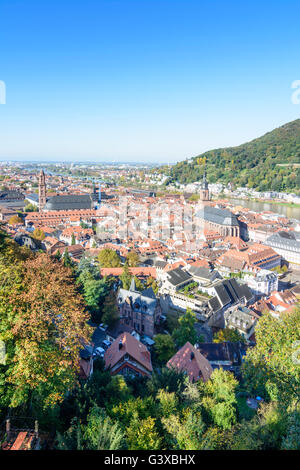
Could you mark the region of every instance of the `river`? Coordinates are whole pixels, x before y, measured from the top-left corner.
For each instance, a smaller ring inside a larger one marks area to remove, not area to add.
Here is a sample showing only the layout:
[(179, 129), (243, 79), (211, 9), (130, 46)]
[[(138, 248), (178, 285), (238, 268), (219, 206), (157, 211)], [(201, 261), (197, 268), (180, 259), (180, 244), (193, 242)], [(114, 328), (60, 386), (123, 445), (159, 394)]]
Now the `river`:
[(250, 200), (230, 198), (229, 201), (233, 204), (237, 206), (239, 205), (250, 209), (256, 212), (271, 211), (275, 213), (286, 217), (290, 219), (295, 219), (300, 221), (300, 207), (293, 207), (286, 205), (275, 204), (262, 201), (263, 202), (258, 202), (250, 199)]

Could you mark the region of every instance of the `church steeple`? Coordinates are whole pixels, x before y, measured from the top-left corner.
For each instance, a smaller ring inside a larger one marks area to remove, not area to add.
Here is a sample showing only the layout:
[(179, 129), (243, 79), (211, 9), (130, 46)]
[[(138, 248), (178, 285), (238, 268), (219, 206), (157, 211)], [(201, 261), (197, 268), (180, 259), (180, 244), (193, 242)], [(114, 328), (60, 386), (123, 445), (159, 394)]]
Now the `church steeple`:
[(134, 277), (132, 277), (130, 286), (129, 291), (136, 292), (136, 286)]
[(43, 170), (42, 169), (39, 175), (39, 211), (43, 211), (42, 210), (46, 203), (46, 182), (45, 175)]
[(208, 190), (208, 183), (206, 177), (206, 167), (205, 165), (204, 171), (202, 184), (202, 188), (200, 189)]
[(210, 201), (210, 196), (207, 179), (206, 178), (206, 160), (205, 162), (204, 170), (203, 177), (203, 178), (200, 190), (200, 200), (203, 202)]

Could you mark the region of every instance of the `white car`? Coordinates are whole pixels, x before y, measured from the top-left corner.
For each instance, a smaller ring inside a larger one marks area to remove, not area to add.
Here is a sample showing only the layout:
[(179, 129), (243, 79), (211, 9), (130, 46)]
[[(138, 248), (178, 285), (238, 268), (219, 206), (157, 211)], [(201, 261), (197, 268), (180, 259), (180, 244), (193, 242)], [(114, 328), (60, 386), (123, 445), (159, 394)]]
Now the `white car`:
[(104, 345), (105, 349), (108, 349), (110, 347), (111, 343), (110, 341), (106, 340), (105, 340), (101, 343)]
[(103, 357), (105, 352), (105, 350), (101, 347), (97, 347), (94, 352), (93, 355), (94, 357), (97, 356)]

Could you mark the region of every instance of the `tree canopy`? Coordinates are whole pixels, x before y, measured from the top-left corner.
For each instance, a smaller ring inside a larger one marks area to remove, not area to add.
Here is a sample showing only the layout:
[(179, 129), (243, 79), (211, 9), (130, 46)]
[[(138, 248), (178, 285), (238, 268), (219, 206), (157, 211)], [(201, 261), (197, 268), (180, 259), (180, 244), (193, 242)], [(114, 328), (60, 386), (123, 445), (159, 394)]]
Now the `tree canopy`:
[(119, 256), (116, 252), (116, 251), (106, 248), (100, 251), (98, 256), (98, 260), (101, 267), (102, 268), (111, 268), (120, 267), (121, 265), (121, 260)]
[(14, 225), (23, 224), (23, 219), (20, 217), (16, 215), (14, 215), (9, 219), (8, 224), (10, 225)]
[(130, 267), (136, 267), (139, 265), (140, 261), (138, 253), (137, 253), (134, 251), (130, 251), (127, 256), (126, 259), (126, 264)]
[(173, 331), (172, 336), (174, 340), (178, 347), (182, 347), (188, 340), (192, 344), (196, 344), (197, 335), (194, 326), (196, 322), (196, 316), (194, 312), (189, 308), (187, 308), (186, 313), (178, 319), (179, 326)]
[(36, 228), (33, 232), (32, 237), (33, 235), (33, 238), (39, 241), (41, 241), (45, 239), (45, 234), (43, 230), (39, 228)]
[(231, 342), (238, 342), (245, 343), (245, 338), (237, 331), (239, 330), (228, 328), (223, 328), (225, 329), (221, 329), (216, 333), (215, 334), (213, 340), (214, 343), (218, 343), (230, 341)]
[(278, 319), (273, 317), (270, 313), (265, 312), (259, 321), (255, 331), (256, 342), (256, 346), (248, 350), (244, 366), (244, 376), (250, 388), (264, 396), (276, 400), (285, 401), (286, 404), (297, 403), (300, 401), (300, 325), (300, 310), (298, 306), (294, 311), (287, 314), (282, 314)]
[(45, 408), (63, 400), (65, 394), (74, 384), (79, 363), (79, 351), (82, 347), (83, 342), (89, 340), (90, 331), (86, 323), (88, 317), (81, 297), (77, 291), (71, 270), (65, 267), (45, 254), (27, 255), (9, 242), (1, 252), (0, 261), (0, 276), (2, 283), (0, 294), (0, 338), (6, 344), (7, 354), (6, 364), (1, 366), (0, 399), (8, 405), (14, 407), (25, 403), (28, 399), (39, 402)]

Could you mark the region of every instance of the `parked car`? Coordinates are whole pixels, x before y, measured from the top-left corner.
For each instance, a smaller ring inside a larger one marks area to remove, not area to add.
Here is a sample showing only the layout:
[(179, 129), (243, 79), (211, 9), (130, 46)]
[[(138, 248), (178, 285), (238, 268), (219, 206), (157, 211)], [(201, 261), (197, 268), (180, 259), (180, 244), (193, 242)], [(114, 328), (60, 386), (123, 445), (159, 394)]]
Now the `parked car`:
[(111, 344), (112, 343), (108, 340), (104, 340), (102, 343), (103, 347), (105, 350), (109, 348)]
[(98, 347), (94, 350), (93, 354), (93, 358), (94, 357), (98, 356), (103, 357), (105, 352), (105, 349), (101, 347)]

